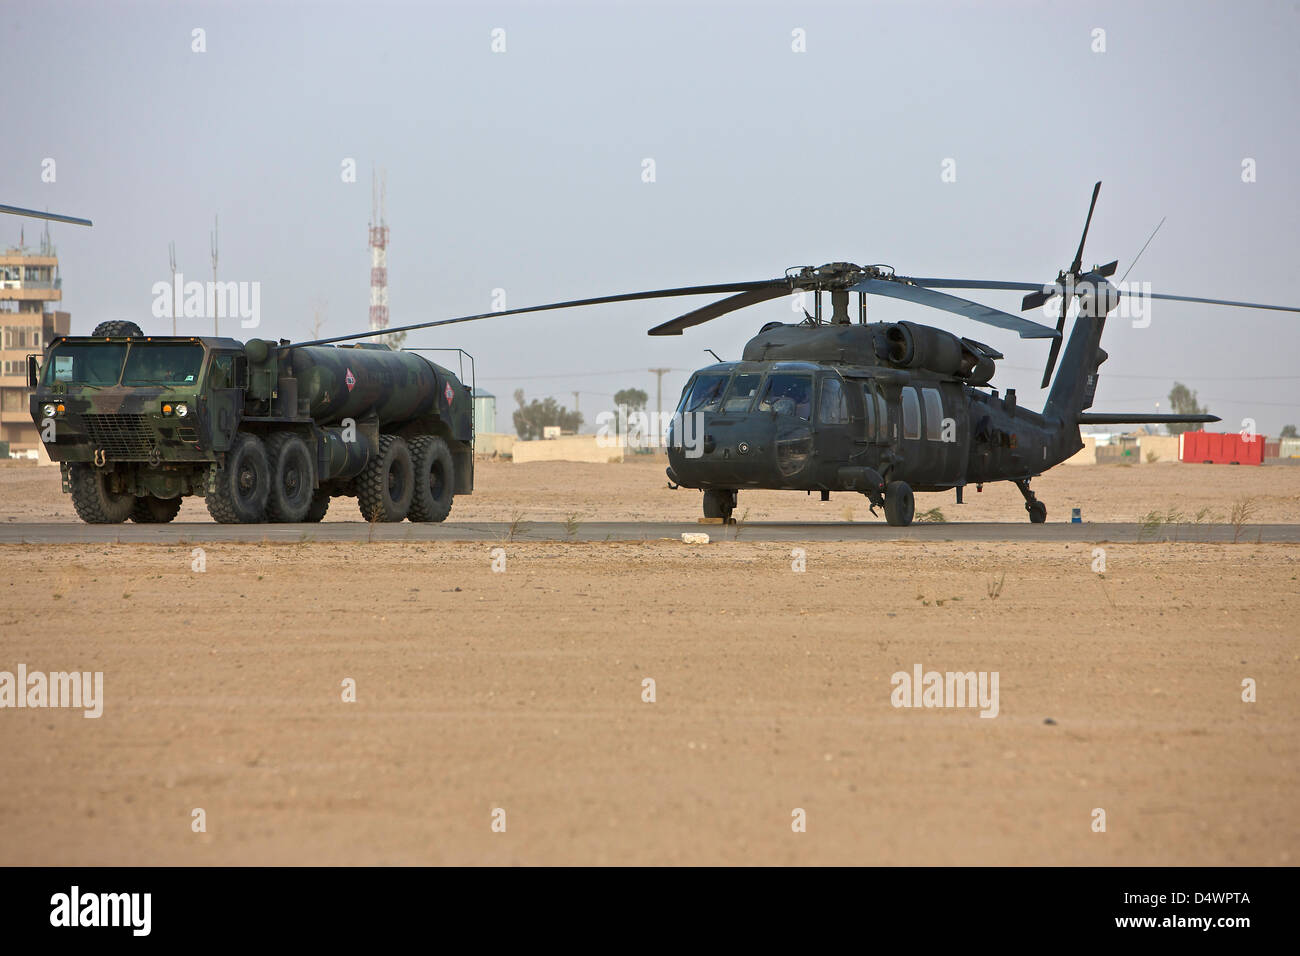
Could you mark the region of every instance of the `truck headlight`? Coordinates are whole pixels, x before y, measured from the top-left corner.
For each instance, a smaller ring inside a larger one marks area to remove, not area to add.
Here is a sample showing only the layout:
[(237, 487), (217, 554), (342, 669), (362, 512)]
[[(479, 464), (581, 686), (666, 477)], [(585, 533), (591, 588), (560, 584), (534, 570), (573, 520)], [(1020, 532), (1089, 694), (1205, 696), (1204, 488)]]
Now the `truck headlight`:
[(46, 404), (42, 406), (42, 413), (45, 418), (53, 418), (56, 413), (56, 407), (52, 404)]
[(175, 407), (175, 414), (179, 417), (185, 417), (188, 413), (188, 408), (186, 404), (182, 403), (178, 403)]

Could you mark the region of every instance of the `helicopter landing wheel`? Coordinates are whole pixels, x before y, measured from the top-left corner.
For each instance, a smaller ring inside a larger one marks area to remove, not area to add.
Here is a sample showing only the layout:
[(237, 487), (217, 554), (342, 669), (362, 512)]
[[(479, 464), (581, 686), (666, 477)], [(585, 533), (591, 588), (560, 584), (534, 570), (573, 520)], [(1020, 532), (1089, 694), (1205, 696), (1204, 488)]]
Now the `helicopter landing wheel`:
[(1037, 499), (1034, 493), (1030, 488), (1028, 479), (1020, 479), (1013, 482), (1025, 498), (1025, 504), (1031, 523), (1044, 523), (1046, 519), (1046, 509), (1045, 504)]
[(909, 485), (901, 481), (888, 482), (885, 490), (884, 501), (886, 519), (888, 524), (894, 526), (907, 526), (911, 524), (914, 516), (914, 494)]
[(726, 522), (730, 520), (736, 504), (737, 496), (737, 491), (729, 489), (709, 489), (704, 492), (703, 501), (703, 513), (705, 518), (715, 519), (719, 518)]

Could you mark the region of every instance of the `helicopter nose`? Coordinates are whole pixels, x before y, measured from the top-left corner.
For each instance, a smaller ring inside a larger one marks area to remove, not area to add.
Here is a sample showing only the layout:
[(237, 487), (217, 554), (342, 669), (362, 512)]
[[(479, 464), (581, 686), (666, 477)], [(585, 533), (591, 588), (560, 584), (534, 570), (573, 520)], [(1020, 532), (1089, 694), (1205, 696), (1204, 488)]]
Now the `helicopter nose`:
[(761, 432), (762, 422), (750, 418), (733, 416), (724, 422), (706, 421), (697, 430), (685, 429), (669, 446), (669, 460), (674, 473), (689, 483), (700, 481), (711, 483), (726, 482), (745, 484), (761, 480), (771, 445), (770, 438)]

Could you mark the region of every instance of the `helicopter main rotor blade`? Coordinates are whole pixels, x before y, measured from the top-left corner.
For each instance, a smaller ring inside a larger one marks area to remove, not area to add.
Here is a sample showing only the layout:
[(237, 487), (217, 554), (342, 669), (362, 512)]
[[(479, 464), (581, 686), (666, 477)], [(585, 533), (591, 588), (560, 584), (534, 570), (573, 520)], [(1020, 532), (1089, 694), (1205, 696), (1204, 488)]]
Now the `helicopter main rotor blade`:
[(300, 347), (330, 344), (385, 335), (490, 318), (554, 310), (582, 306), (711, 293), (744, 292), (760, 289), (780, 289), (774, 296), (789, 293), (789, 283), (784, 278), (676, 288), (589, 298), (462, 316), (315, 340), (291, 343), (285, 347)]
[(1060, 333), (1047, 326), (964, 299), (894, 280), (876, 279), (866, 279), (852, 287), (850, 291), (888, 296), (914, 302), (930, 307), (962, 315), (980, 322), (1018, 333), (1021, 338), (1060, 338)]
[(780, 285), (748, 290), (715, 302), (673, 319), (649, 330), (649, 335), (679, 335), (686, 329), (714, 319), (733, 311), (790, 294), (790, 289), (784, 283)]
[[(1169, 294), (1149, 293), (1146, 297), (1157, 299), (1229, 306), (1281, 311), (1300, 312), (1300, 307), (1294, 307), (1239, 301), (1183, 296)], [(1120, 295), (1142, 297), (1144, 293), (1134, 290), (1117, 290)]]
[(0, 213), (9, 214), (65, 223), (88, 226), (94, 225), (89, 219), (75, 217), (6, 205), (0, 205)]
[(1021, 282), (1005, 281), (904, 277), (910, 282), (916, 285), (931, 288), (975, 289), (986, 290), (1037, 291), (1043, 289), (1043, 284), (1039, 282)]

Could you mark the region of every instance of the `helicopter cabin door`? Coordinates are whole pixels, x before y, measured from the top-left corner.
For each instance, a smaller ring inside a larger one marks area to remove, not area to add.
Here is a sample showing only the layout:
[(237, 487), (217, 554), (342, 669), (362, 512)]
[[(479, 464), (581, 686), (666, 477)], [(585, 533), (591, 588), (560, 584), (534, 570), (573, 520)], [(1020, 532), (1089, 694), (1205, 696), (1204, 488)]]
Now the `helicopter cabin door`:
[(821, 377), (815, 432), (816, 438), (816, 456), (822, 469), (826, 470), (828, 474), (836, 473), (841, 465), (848, 463), (852, 456), (854, 443), (847, 390), (850, 386), (834, 371), (825, 371)]
[(873, 445), (886, 445), (891, 441), (890, 434), (889, 410), (879, 385), (873, 378), (855, 382), (854, 386), (859, 391), (863, 407), (863, 414), (858, 420), (854, 436), (855, 445), (860, 450)]
[(949, 383), (931, 382), (917, 382), (901, 388), (900, 397), (902, 450), (913, 487), (949, 486), (960, 481), (964, 475), (965, 437), (964, 420), (966, 416), (960, 388)]

